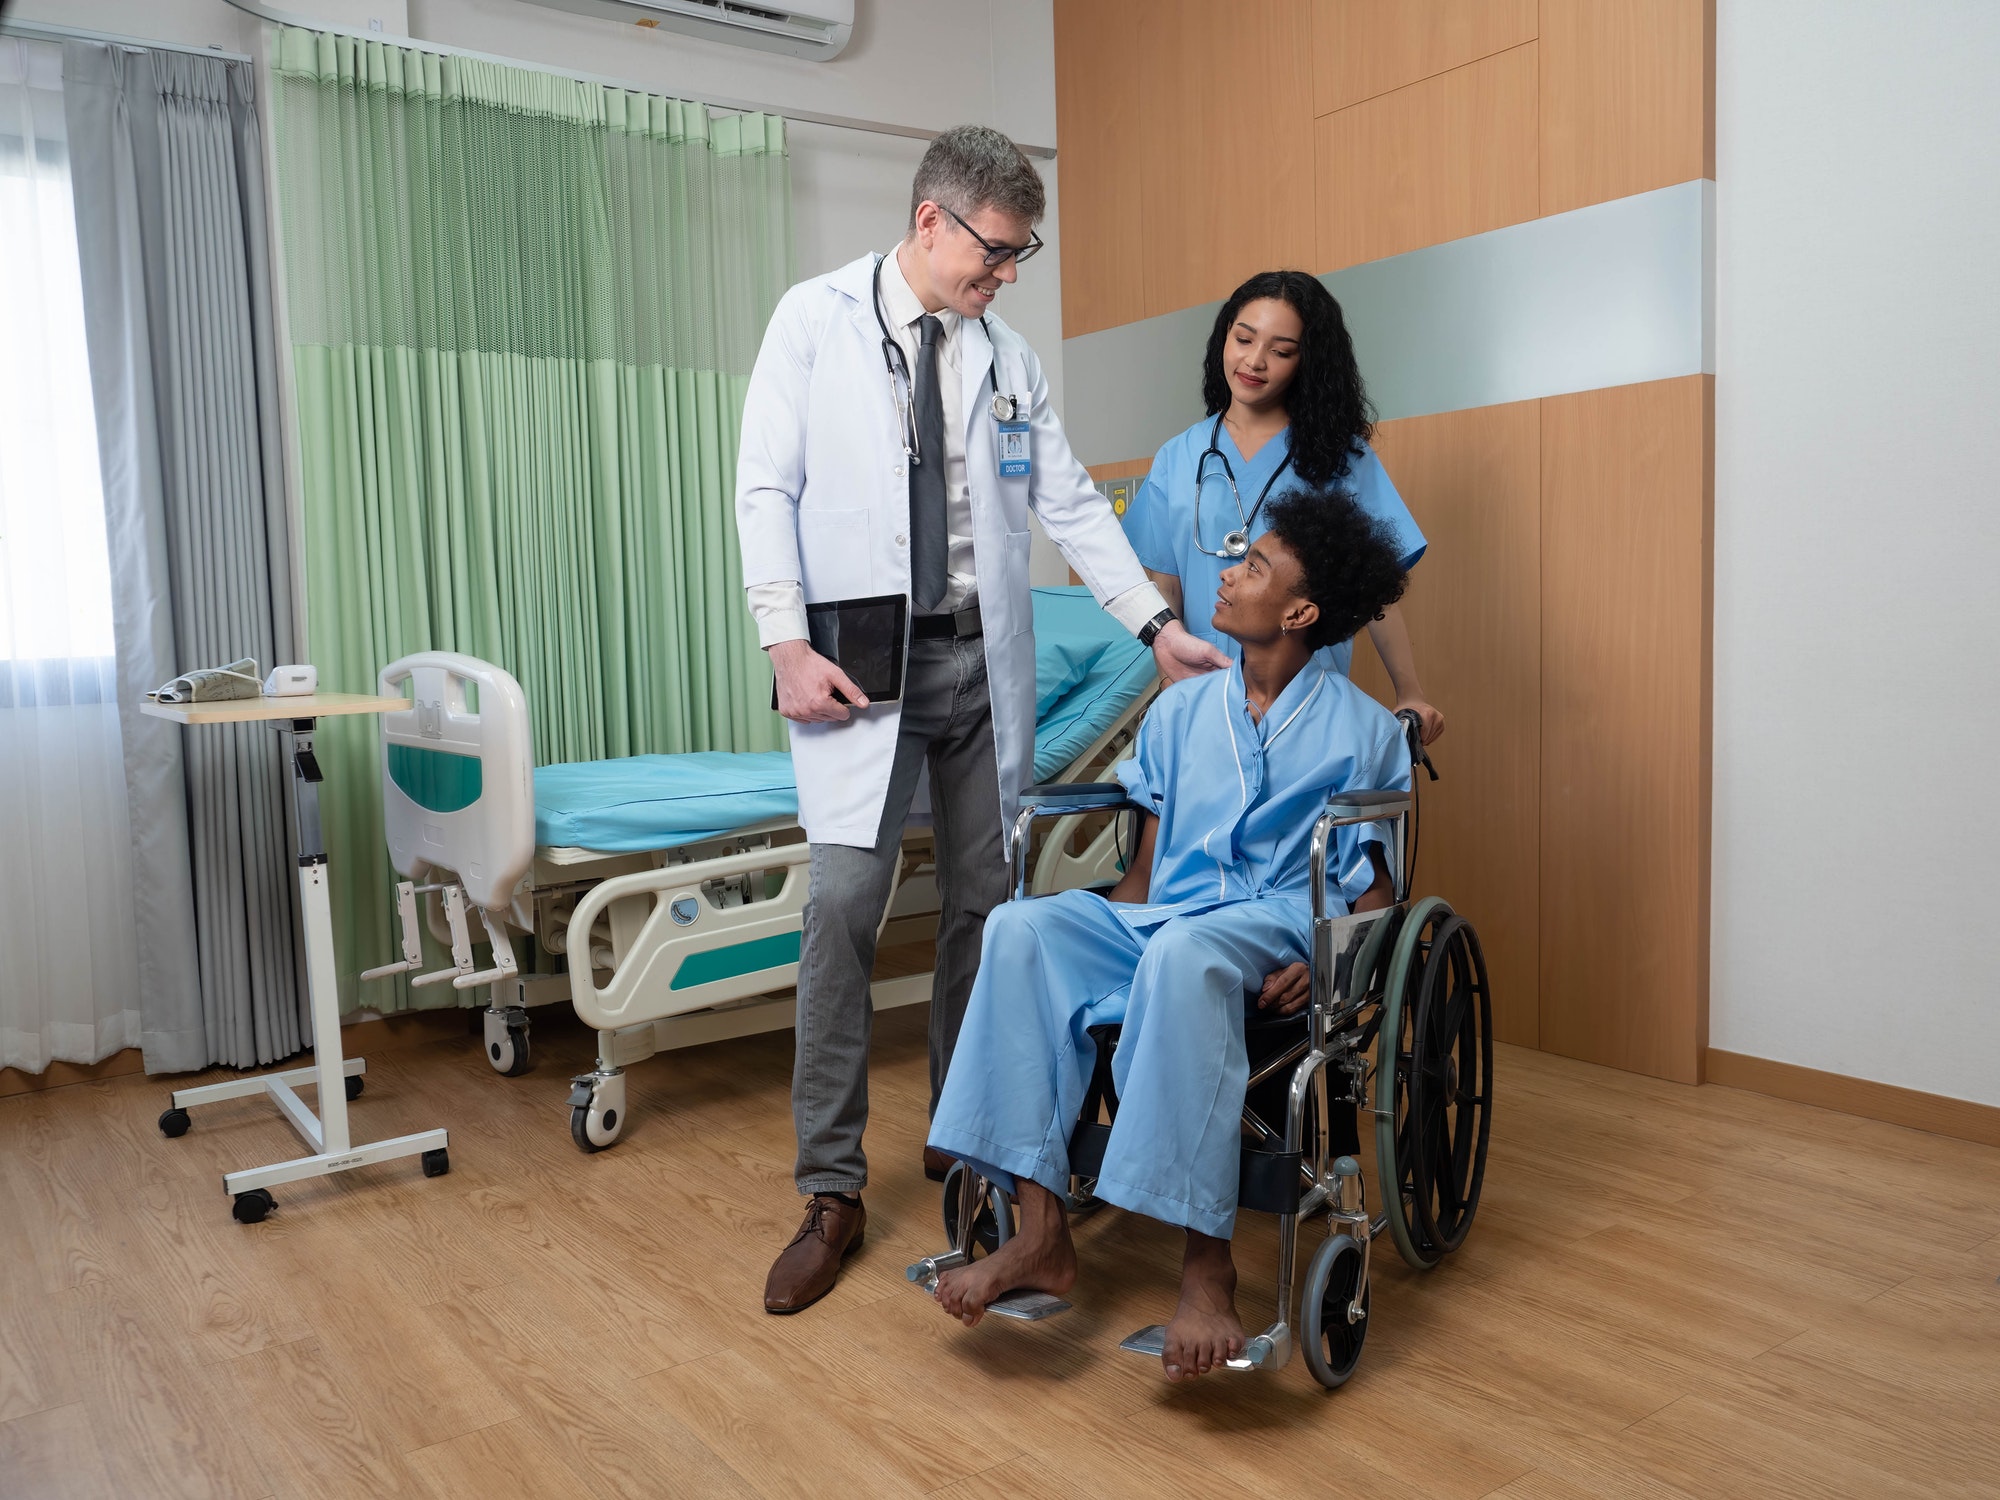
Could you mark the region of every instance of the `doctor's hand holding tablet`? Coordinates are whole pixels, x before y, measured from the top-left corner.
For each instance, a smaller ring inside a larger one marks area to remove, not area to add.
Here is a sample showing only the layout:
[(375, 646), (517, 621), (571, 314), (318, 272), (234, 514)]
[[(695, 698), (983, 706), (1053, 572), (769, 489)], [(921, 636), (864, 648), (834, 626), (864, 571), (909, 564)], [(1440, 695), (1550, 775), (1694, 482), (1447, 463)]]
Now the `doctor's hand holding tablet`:
[[(792, 759), (811, 856), (798, 1000), (793, 1102), (805, 1219), (770, 1270), (766, 1310), (792, 1313), (823, 1297), (863, 1235), (867, 1058), (876, 936), (900, 860), (900, 834), (926, 771), (942, 899), (930, 1023), (933, 1110), (977, 967), (985, 916), (1008, 895), (1006, 834), (1032, 776), (1036, 682), (1029, 560), (1035, 519), (1111, 616), (1151, 648), (1169, 680), (1230, 665), (1222, 650), (1190, 633), (1142, 567), (1119, 520), (1068, 447), (1036, 353), (992, 310), (998, 293), (1042, 247), (1043, 184), (1030, 161), (999, 131), (965, 125), (936, 138), (917, 169), (901, 242), (790, 289), (771, 318), (747, 391), (738, 466), (737, 514), (747, 598), (774, 673), (775, 707), (790, 722)], [(948, 1164), (926, 1150), (923, 1169), (941, 1179)]]

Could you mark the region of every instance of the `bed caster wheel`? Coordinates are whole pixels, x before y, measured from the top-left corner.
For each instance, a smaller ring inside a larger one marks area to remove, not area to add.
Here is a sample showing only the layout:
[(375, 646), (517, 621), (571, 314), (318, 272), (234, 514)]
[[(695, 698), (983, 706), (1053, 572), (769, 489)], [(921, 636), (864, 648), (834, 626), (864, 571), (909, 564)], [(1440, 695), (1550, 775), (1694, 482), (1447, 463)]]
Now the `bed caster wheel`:
[(365, 1081), (361, 1075), (351, 1075), (344, 1078), (344, 1090), (346, 1099), (351, 1102), (359, 1098), (364, 1091)]
[(232, 1216), (238, 1223), (251, 1224), (262, 1222), (276, 1206), (276, 1200), (267, 1189), (254, 1189), (234, 1196), (232, 1207)]
[(159, 1129), (167, 1138), (177, 1138), (186, 1134), (191, 1126), (191, 1119), (188, 1111), (182, 1108), (174, 1107), (166, 1110), (158, 1118)]
[[(990, 1255), (1011, 1236), (1014, 1226), (1012, 1201), (990, 1185), (976, 1212), (974, 1238), (979, 1250)], [(954, 1162), (945, 1179), (942, 1196), (943, 1226), (949, 1245), (957, 1246), (962, 1179), (966, 1169), (962, 1163)]]
[(484, 1012), (483, 1032), (487, 1059), (496, 1072), (509, 1077), (519, 1076), (527, 1071), (530, 1065), (529, 1026), (525, 1009), (514, 1005), (501, 1010), (489, 1009)]
[(438, 1177), (447, 1174), (450, 1170), (450, 1162), (447, 1148), (441, 1147), (421, 1153), (421, 1162), (423, 1173), (427, 1178)]
[(576, 1145), (586, 1153), (594, 1153), (616, 1143), (621, 1133), (626, 1111), (623, 1073), (605, 1075), (587, 1074), (573, 1079), (569, 1102), (571, 1106), (571, 1134)]
[[(1319, 1246), (1308, 1269), (1301, 1295), (1301, 1349), (1311, 1374), (1327, 1389), (1337, 1388), (1347, 1381), (1358, 1364), (1366, 1334), (1371, 1289), (1360, 1285), (1365, 1263), (1363, 1249), (1353, 1237), (1343, 1233), (1332, 1236)], [(1358, 1314), (1352, 1312), (1357, 1287), (1360, 1291)]]

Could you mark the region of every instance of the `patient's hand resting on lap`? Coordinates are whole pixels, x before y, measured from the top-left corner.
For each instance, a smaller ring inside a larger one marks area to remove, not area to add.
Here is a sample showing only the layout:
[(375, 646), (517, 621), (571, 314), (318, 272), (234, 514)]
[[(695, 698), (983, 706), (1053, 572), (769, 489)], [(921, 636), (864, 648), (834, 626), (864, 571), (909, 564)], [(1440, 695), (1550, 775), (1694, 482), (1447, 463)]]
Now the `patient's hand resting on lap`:
[[(1289, 1016), (1304, 1008), (1310, 998), (1310, 969), (1301, 961), (1267, 975), (1257, 1000), (1258, 1010), (1277, 1016)], [(1368, 850), (1375, 873), (1371, 886), (1354, 904), (1352, 910), (1357, 913), (1382, 909), (1392, 904), (1393, 892), (1379, 850), (1371, 845)]]

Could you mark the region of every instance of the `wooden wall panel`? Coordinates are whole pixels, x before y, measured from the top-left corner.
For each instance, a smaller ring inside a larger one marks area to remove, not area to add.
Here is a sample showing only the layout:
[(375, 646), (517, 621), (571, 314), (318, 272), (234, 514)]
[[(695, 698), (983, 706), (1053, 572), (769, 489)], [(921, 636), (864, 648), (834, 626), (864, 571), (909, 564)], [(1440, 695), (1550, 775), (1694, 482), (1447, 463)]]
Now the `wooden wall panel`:
[(1145, 6), (1136, 61), (1142, 85), (1140, 174), (1143, 205), (1145, 308), (1155, 316), (1224, 297), (1247, 276), (1268, 268), (1310, 268), (1315, 258), (1315, 186), (1308, 0), (1153, 0)]
[[(1528, 1047), (1539, 1044), (1537, 874), (1540, 712), (1539, 403), (1531, 401), (1383, 423), (1375, 439), (1379, 455), (1430, 543), (1402, 604), (1426, 692), (1447, 718), (1446, 732), (1433, 749), (1442, 779), (1419, 782), (1421, 824), (1417, 892), (1442, 895), (1476, 925), (1488, 961), (1499, 1038)], [(1356, 644), (1354, 679), (1388, 705), (1393, 703), (1386, 674), (1365, 635)]]
[(1713, 122), (1714, 0), (1541, 0), (1540, 213), (1546, 215), (1714, 174)]
[(1322, 117), (1316, 123), (1319, 215), (1315, 272), (1324, 272), (1528, 220), (1537, 214), (1537, 42), (1527, 44)]
[(1057, 126), (1060, 173), (1062, 312), (1065, 338), (1137, 320), (1146, 315), (1138, 248), (1141, 222), (1140, 163), (1145, 141), (1140, 121), (1141, 76), (1135, 65), (1144, 6), (1140, 0), (1059, 0), (1054, 12)]
[(1683, 1082), (1700, 1082), (1707, 1030), (1710, 636), (1712, 529), (1712, 379), (1694, 377), (1544, 399), (1541, 405), (1541, 738), (1540, 1044), (1544, 1049)]
[(1533, 40), (1537, 36), (1538, 0), (1410, 0), (1386, 4), (1381, 0), (1314, 0), (1313, 15), (1315, 115), (1323, 115)]

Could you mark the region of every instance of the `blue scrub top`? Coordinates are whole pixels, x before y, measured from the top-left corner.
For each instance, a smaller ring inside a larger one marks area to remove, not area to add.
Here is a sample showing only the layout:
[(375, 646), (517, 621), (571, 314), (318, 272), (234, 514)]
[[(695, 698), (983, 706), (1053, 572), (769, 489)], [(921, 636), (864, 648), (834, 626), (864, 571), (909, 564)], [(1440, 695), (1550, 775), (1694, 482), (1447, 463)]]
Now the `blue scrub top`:
[[(1123, 519), (1127, 535), (1145, 568), (1181, 578), (1186, 628), (1236, 658), (1241, 654), (1237, 642), (1214, 629), (1211, 619), (1222, 572), (1236, 560), (1216, 557), (1195, 545), (1195, 474), (1215, 422), (1211, 415), (1167, 442), (1157, 453), (1148, 476)], [(1403, 568), (1414, 568), (1428, 545), (1372, 448), (1365, 445), (1340, 482), (1366, 513), (1387, 527), (1398, 548)], [(1288, 450), (1288, 431), (1270, 438), (1252, 459), (1244, 459), (1225, 423), (1215, 443), (1234, 471), (1243, 510), (1248, 512)], [(1202, 547), (1219, 550), (1225, 536), (1242, 524), (1218, 460), (1210, 456), (1201, 507)], [(1315, 660), (1329, 669), (1347, 675), (1352, 657), (1352, 641), (1325, 648)], [(1271, 500), (1305, 486), (1289, 467), (1271, 490)], [(1252, 540), (1268, 531), (1268, 499), (1248, 532)]]

